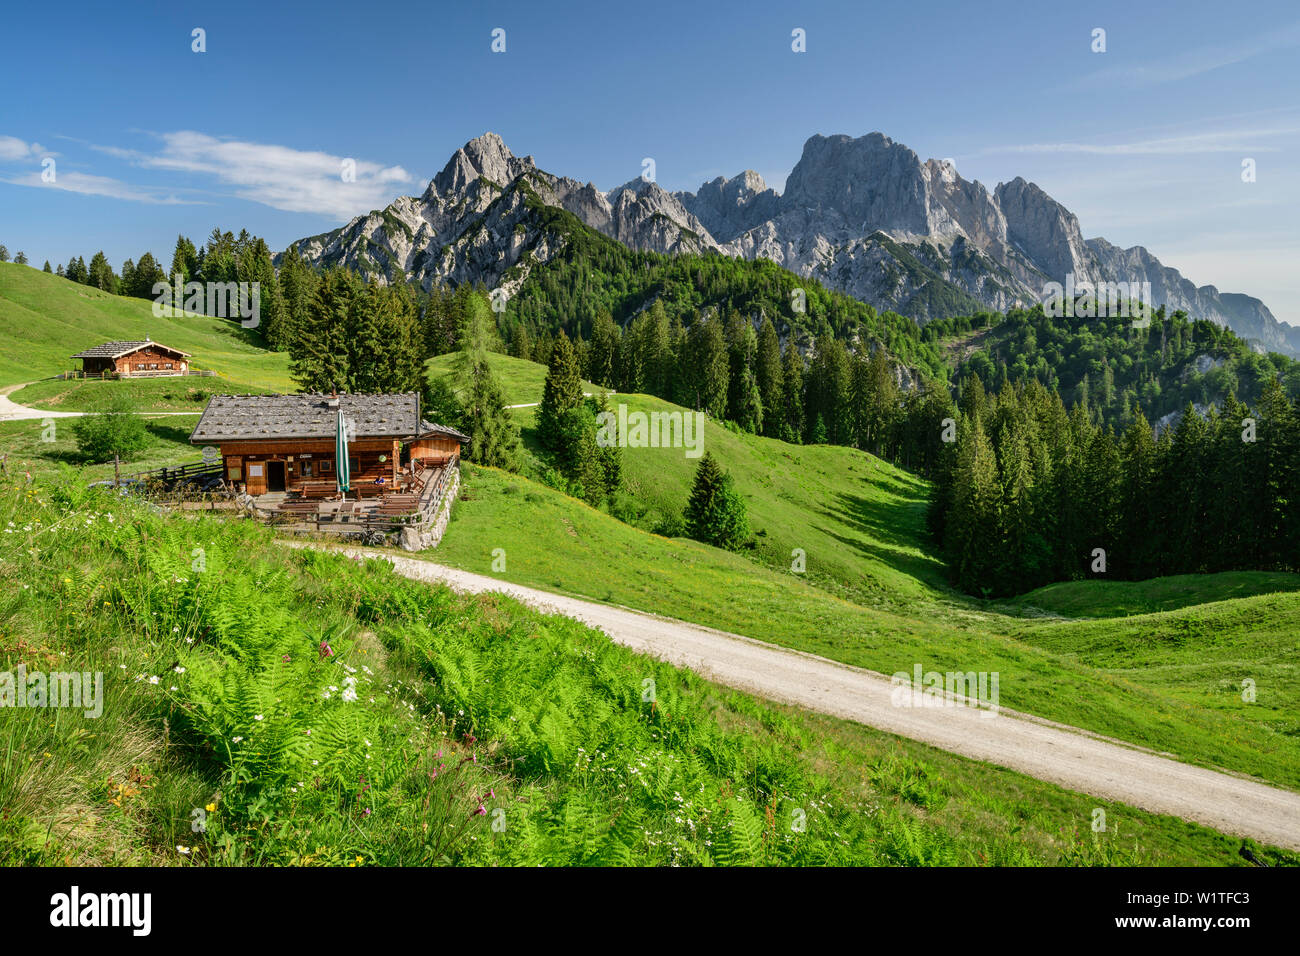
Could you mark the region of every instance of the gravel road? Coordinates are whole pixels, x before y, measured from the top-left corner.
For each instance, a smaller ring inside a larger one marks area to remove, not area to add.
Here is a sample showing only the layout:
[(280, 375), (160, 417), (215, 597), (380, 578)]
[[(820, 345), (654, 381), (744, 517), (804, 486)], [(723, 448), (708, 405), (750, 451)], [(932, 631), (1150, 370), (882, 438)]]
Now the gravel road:
[[(1213, 829), (1300, 851), (1300, 794), (1232, 774), (1200, 768), (1096, 734), (1000, 708), (997, 713), (960, 703), (938, 707), (895, 706), (888, 676), (713, 629), (650, 614), (554, 594), (419, 560), (367, 549), (339, 548), (351, 557), (387, 559), (401, 575), (417, 580), (445, 583), (462, 592), (495, 592), (509, 595), (543, 611), (571, 617), (603, 631), (619, 644), (693, 671), (713, 681), (769, 699), (836, 716), (925, 743), (959, 755), (1005, 767), (1072, 790), (1201, 823)], [(287, 542), (296, 546), (317, 546), (301, 542)]]
[[(36, 409), (20, 405), (7, 398), (11, 393), (34, 383), (27, 382), (0, 388), (0, 422), (9, 421), (72, 417), (80, 417), (91, 413), (79, 411), (57, 411)], [(199, 412), (144, 412), (140, 415), (145, 418), (179, 415), (195, 415)]]

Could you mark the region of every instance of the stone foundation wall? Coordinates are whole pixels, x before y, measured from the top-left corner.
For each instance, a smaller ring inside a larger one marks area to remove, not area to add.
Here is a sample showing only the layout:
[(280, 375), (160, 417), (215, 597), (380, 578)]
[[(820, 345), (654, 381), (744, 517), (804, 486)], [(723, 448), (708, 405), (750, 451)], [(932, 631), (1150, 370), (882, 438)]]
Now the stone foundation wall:
[(400, 531), (399, 544), (404, 551), (421, 551), (437, 547), (441, 540), (450, 517), (452, 505), (457, 495), (460, 481), (460, 470), (457, 466), (453, 471), (433, 523), (425, 531), (410, 526)]

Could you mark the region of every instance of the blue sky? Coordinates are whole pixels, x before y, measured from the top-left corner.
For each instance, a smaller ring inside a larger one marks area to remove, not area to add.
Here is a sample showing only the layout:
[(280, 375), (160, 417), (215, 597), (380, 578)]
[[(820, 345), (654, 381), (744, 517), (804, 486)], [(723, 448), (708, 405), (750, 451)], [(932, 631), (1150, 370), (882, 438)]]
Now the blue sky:
[[(39, 264), (104, 249), (115, 266), (148, 250), (168, 262), (177, 232), (200, 239), (216, 226), (262, 234), (276, 250), (404, 194), (418, 194), (460, 144), (489, 129), (546, 170), (611, 187), (640, 175), (643, 156), (655, 158), (657, 179), (667, 189), (694, 189), (707, 179), (755, 168), (779, 191), (809, 135), (881, 131), (926, 157), (953, 158), (961, 174), (989, 186), (1022, 174), (1078, 214), (1085, 234), (1126, 246), (1141, 244), (1197, 283), (1260, 296), (1279, 318), (1300, 325), (1300, 6), (1281, 0), (1249, 3), (818, 3), (374, 3), (320, 1), (309, 4), (246, 3), (141, 5), (133, 11), (111, 4), (9, 5), (0, 40), (0, 241)], [(338, 170), (345, 157), (357, 161), (356, 183), (342, 183)], [(806, 30), (807, 53), (790, 50), (794, 28)], [(206, 30), (206, 53), (192, 52), (192, 29)], [(506, 52), (491, 52), (493, 28), (505, 29)], [(1105, 29), (1106, 52), (1092, 52), (1094, 28)], [(1242, 161), (1255, 159), (1256, 181), (1242, 182)], [(45, 159), (54, 160), (55, 183), (40, 180)]]

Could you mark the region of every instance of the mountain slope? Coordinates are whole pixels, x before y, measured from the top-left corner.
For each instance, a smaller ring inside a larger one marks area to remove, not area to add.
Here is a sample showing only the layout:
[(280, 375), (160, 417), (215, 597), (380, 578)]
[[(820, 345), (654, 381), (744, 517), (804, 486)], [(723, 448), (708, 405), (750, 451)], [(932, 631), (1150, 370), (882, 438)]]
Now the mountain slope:
[(921, 159), (909, 148), (877, 132), (854, 138), (844, 135), (810, 137), (780, 196), (752, 171), (706, 183), (695, 192), (668, 193), (655, 183), (637, 179), (608, 191), (538, 169), (531, 156), (517, 158), (495, 133), (485, 133), (459, 149), (420, 197), (403, 197), (336, 230), (294, 244), (315, 265), (344, 263), (391, 282), (399, 271), (429, 287), (432, 282), (481, 282), (513, 294), (533, 264), (547, 262), (563, 242), (529, 214), (527, 200), (568, 212), (586, 226), (637, 251), (698, 254), (713, 251), (740, 258), (770, 260), (800, 276), (817, 279), (876, 308), (923, 320), (989, 308), (1001, 311), (1041, 300), (1047, 282), (1149, 284), (1152, 303), (1225, 325), (1266, 349), (1300, 353), (1300, 331), (1278, 322), (1259, 299), (1194, 284), (1139, 246), (1122, 250), (1100, 238), (1084, 239), (1077, 217), (1035, 185), (1018, 177), (993, 189), (962, 178), (950, 163)]
[[(1282, 636), (1295, 633), (1300, 617), (1300, 593), (1277, 594), (1264, 604), (1202, 604), (1233, 595), (1212, 575), (1200, 600), (1184, 597), (1179, 612), (1128, 619), (1131, 635), (1158, 629), (1160, 640), (1122, 642), (1129, 663), (1121, 677), (1076, 660), (1075, 634), (1085, 639), (1085, 622), (1064, 622), (1049, 631), (1024, 618), (1021, 607), (991, 605), (947, 591), (921, 525), (926, 484), (864, 453), (839, 447), (791, 445), (706, 425), (704, 445), (735, 478), (755, 533), (755, 548), (736, 554), (644, 530), (635, 509), (612, 508), (635, 526), (524, 477), (467, 467), (464, 488), (441, 546), (426, 555), (431, 561), (540, 588), (679, 618), (891, 674), (923, 663), (926, 669), (1000, 672), (1003, 705), (1179, 755), (1182, 760), (1239, 770), (1295, 787), (1300, 744), (1281, 715), (1294, 710), (1300, 687), (1290, 676)], [(1157, 665), (1181, 632), (1181, 653), (1192, 660), (1198, 647), (1231, 647), (1243, 672), (1265, 674), (1269, 709), (1244, 712), (1228, 707), (1220, 684), (1207, 684), (1191, 669), (1146, 679), (1145, 664)], [(625, 448), (622, 455), (627, 494), (643, 509), (680, 513), (690, 491), (695, 463), (679, 449)], [(635, 410), (664, 410), (672, 407), (648, 396), (618, 394), (608, 400)], [(1135, 583), (1131, 597), (1157, 602), (1169, 586), (1159, 580)], [(532, 408), (516, 411), (528, 447), (536, 448)], [(512, 377), (528, 390), (522, 400), (534, 400), (541, 367), (530, 382), (516, 367)], [(1275, 637), (1252, 650), (1247, 636), (1253, 626)], [(793, 571), (795, 547), (805, 552), (805, 572)], [(506, 567), (494, 569), (495, 548), (505, 549)], [(1223, 624), (1219, 632), (1201, 622), (1206, 615)]]

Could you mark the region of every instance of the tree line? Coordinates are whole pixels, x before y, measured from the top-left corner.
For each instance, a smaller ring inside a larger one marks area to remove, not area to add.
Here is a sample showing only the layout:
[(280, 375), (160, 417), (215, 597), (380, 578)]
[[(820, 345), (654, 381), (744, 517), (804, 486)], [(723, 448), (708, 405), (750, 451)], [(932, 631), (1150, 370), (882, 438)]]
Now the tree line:
[(1194, 319), (1181, 310), (1166, 314), (1164, 307), (1154, 310), (1145, 325), (1119, 315), (1092, 318), (1047, 316), (1041, 306), (1011, 310), (1004, 315), (986, 313), (934, 321), (925, 326), (923, 337), (938, 344), (946, 340), (956, 345), (974, 332), (978, 345), (962, 365), (963, 376), (977, 375), (986, 391), (1000, 392), (1007, 384), (1018, 385), (1034, 381), (1060, 393), (1068, 403), (1081, 405), (1093, 421), (1124, 429), (1142, 415), (1152, 422), (1181, 410), (1189, 401), (1204, 408), (1223, 399), (1230, 391), (1249, 404), (1259, 399), (1266, 381), (1279, 376), (1291, 397), (1300, 396), (1300, 363), (1277, 353), (1261, 353), (1229, 329), (1209, 321)]
[(1060, 396), (1035, 380), (987, 393), (978, 377), (966, 389), (959, 408), (945, 425), (938, 462), (931, 472), (930, 528), (940, 543), (956, 585), (971, 593), (995, 596), (1021, 593), (1054, 581), (1091, 578), (1143, 579), (1162, 575), (1243, 570), (1297, 570), (1300, 563), (1300, 411), (1276, 377), (1266, 382), (1253, 409), (1232, 395), (1203, 417), (1188, 405), (1176, 426), (1156, 434), (1140, 412), (1123, 432), (1095, 423), (1081, 403), (1067, 410)]
[[(930, 468), (938, 449), (926, 436), (952, 405), (941, 383), (903, 382), (909, 376), (880, 342), (856, 342), (853, 348), (829, 332), (818, 337), (807, 357), (790, 334), (783, 341), (774, 323), (765, 316), (758, 327), (734, 309), (721, 317), (696, 318), (687, 327), (659, 301), (636, 315), (624, 330), (608, 312), (596, 315), (588, 340), (572, 343), (580, 370), (589, 381), (622, 392), (642, 392), (706, 413), (741, 430), (794, 443), (831, 443), (852, 446), (921, 470)], [(511, 329), (508, 352), (516, 357), (548, 361), (520, 324)], [(553, 349), (555, 339), (547, 338), (540, 345)]]

